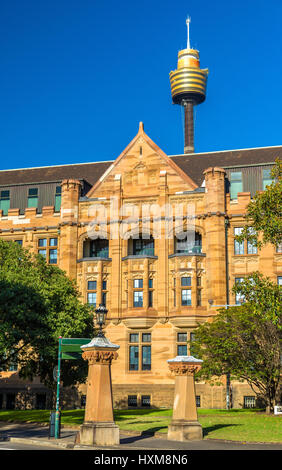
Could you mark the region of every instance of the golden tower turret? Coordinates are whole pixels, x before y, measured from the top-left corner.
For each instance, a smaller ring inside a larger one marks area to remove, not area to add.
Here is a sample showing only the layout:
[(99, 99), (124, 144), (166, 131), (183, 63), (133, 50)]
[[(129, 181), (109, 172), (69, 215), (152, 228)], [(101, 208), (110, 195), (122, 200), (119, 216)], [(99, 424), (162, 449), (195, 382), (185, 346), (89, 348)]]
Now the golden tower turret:
[(187, 48), (178, 52), (178, 59), (177, 70), (170, 72), (170, 79), (172, 99), (174, 104), (178, 104), (184, 107), (185, 113), (184, 136), (184, 153), (194, 153), (194, 124), (193, 109), (194, 105), (200, 104), (205, 100), (206, 94), (206, 88), (208, 69), (200, 69), (199, 51), (195, 50), (190, 47), (189, 27), (191, 21), (189, 17), (186, 21), (187, 27)]

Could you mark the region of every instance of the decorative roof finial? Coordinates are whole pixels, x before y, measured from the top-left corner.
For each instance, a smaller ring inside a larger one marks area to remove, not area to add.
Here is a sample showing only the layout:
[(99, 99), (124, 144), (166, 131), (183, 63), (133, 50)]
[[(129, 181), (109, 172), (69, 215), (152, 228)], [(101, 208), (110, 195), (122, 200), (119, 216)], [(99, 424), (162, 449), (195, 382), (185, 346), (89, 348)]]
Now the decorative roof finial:
[(186, 20), (187, 28), (187, 49), (191, 49), (190, 44), (189, 30), (189, 26), (191, 22), (191, 17), (188, 16)]

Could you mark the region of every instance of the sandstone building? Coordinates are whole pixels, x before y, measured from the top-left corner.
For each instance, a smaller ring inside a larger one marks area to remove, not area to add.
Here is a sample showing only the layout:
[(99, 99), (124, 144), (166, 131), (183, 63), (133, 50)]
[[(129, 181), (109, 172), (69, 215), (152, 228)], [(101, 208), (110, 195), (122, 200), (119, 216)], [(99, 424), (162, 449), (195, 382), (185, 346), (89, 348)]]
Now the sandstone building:
[[(106, 335), (114, 343), (120, 345), (119, 357), (112, 367), (113, 390), (115, 405), (120, 407), (149, 406), (172, 407), (174, 380), (168, 369), (167, 360), (179, 355), (189, 354), (187, 340), (193, 339), (193, 332), (197, 325), (216, 316), (217, 306), (226, 306), (240, 303), (240, 298), (235, 298), (231, 290), (235, 281), (258, 269), (280, 285), (282, 280), (282, 247), (265, 246), (259, 253), (249, 242), (239, 243), (233, 238), (243, 228), (247, 206), (256, 191), (264, 190), (270, 182), (270, 171), (276, 158), (282, 158), (282, 146), (202, 153), (193, 153), (187, 144), (185, 154), (168, 156), (149, 138), (141, 122), (138, 132), (122, 153), (111, 161), (0, 171), (0, 237), (16, 242), (35, 253), (41, 253), (49, 263), (57, 265), (77, 281), (82, 300), (95, 306), (104, 303), (108, 310)], [(38, 380), (31, 384), (19, 380), (16, 371), (2, 371), (0, 375), (0, 408), (24, 406), (45, 407), (48, 393)], [(196, 383), (197, 404), (202, 407), (226, 407), (226, 385), (224, 377), (221, 386), (212, 386), (202, 383)], [(254, 394), (248, 386), (232, 382), (232, 407), (255, 406)], [(80, 397), (71, 406), (80, 405)], [(80, 395), (85, 393), (81, 386)]]

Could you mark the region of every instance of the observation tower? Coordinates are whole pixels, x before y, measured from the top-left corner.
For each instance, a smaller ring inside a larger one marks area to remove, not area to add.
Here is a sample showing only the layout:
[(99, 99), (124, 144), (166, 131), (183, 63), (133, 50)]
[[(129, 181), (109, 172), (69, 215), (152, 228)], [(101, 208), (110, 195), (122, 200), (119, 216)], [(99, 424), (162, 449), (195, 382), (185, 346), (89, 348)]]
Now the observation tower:
[(178, 52), (178, 59), (177, 70), (171, 71), (169, 75), (170, 79), (172, 99), (174, 104), (178, 104), (184, 107), (184, 153), (194, 153), (194, 115), (193, 108), (204, 101), (206, 97), (206, 89), (208, 69), (200, 69), (199, 51), (191, 48), (190, 45), (190, 41), (189, 30), (191, 19), (188, 17), (186, 21), (187, 27), (187, 48)]

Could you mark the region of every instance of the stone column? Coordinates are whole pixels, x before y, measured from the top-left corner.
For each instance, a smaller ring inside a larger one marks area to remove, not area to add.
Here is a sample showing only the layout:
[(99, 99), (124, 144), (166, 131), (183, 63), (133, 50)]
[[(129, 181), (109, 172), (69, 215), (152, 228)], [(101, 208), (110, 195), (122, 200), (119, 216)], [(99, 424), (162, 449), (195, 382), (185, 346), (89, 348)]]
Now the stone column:
[(113, 410), (111, 373), (111, 366), (112, 360), (118, 357), (117, 351), (120, 346), (113, 344), (105, 337), (98, 337), (93, 339), (90, 343), (81, 347), (83, 351), (82, 358), (88, 361), (89, 367), (88, 371), (87, 390), (85, 415), (84, 422), (80, 429), (80, 443), (87, 445), (101, 445), (110, 446), (119, 444), (119, 427), (114, 423)]
[(166, 362), (168, 362), (170, 371), (175, 374), (175, 386), (173, 412), (172, 421), (168, 428), (168, 440), (186, 441), (191, 440), (198, 440), (202, 439), (202, 427), (198, 421), (197, 414), (195, 392), (194, 375), (201, 367), (202, 360), (197, 359), (192, 356), (178, 356), (175, 358)]

